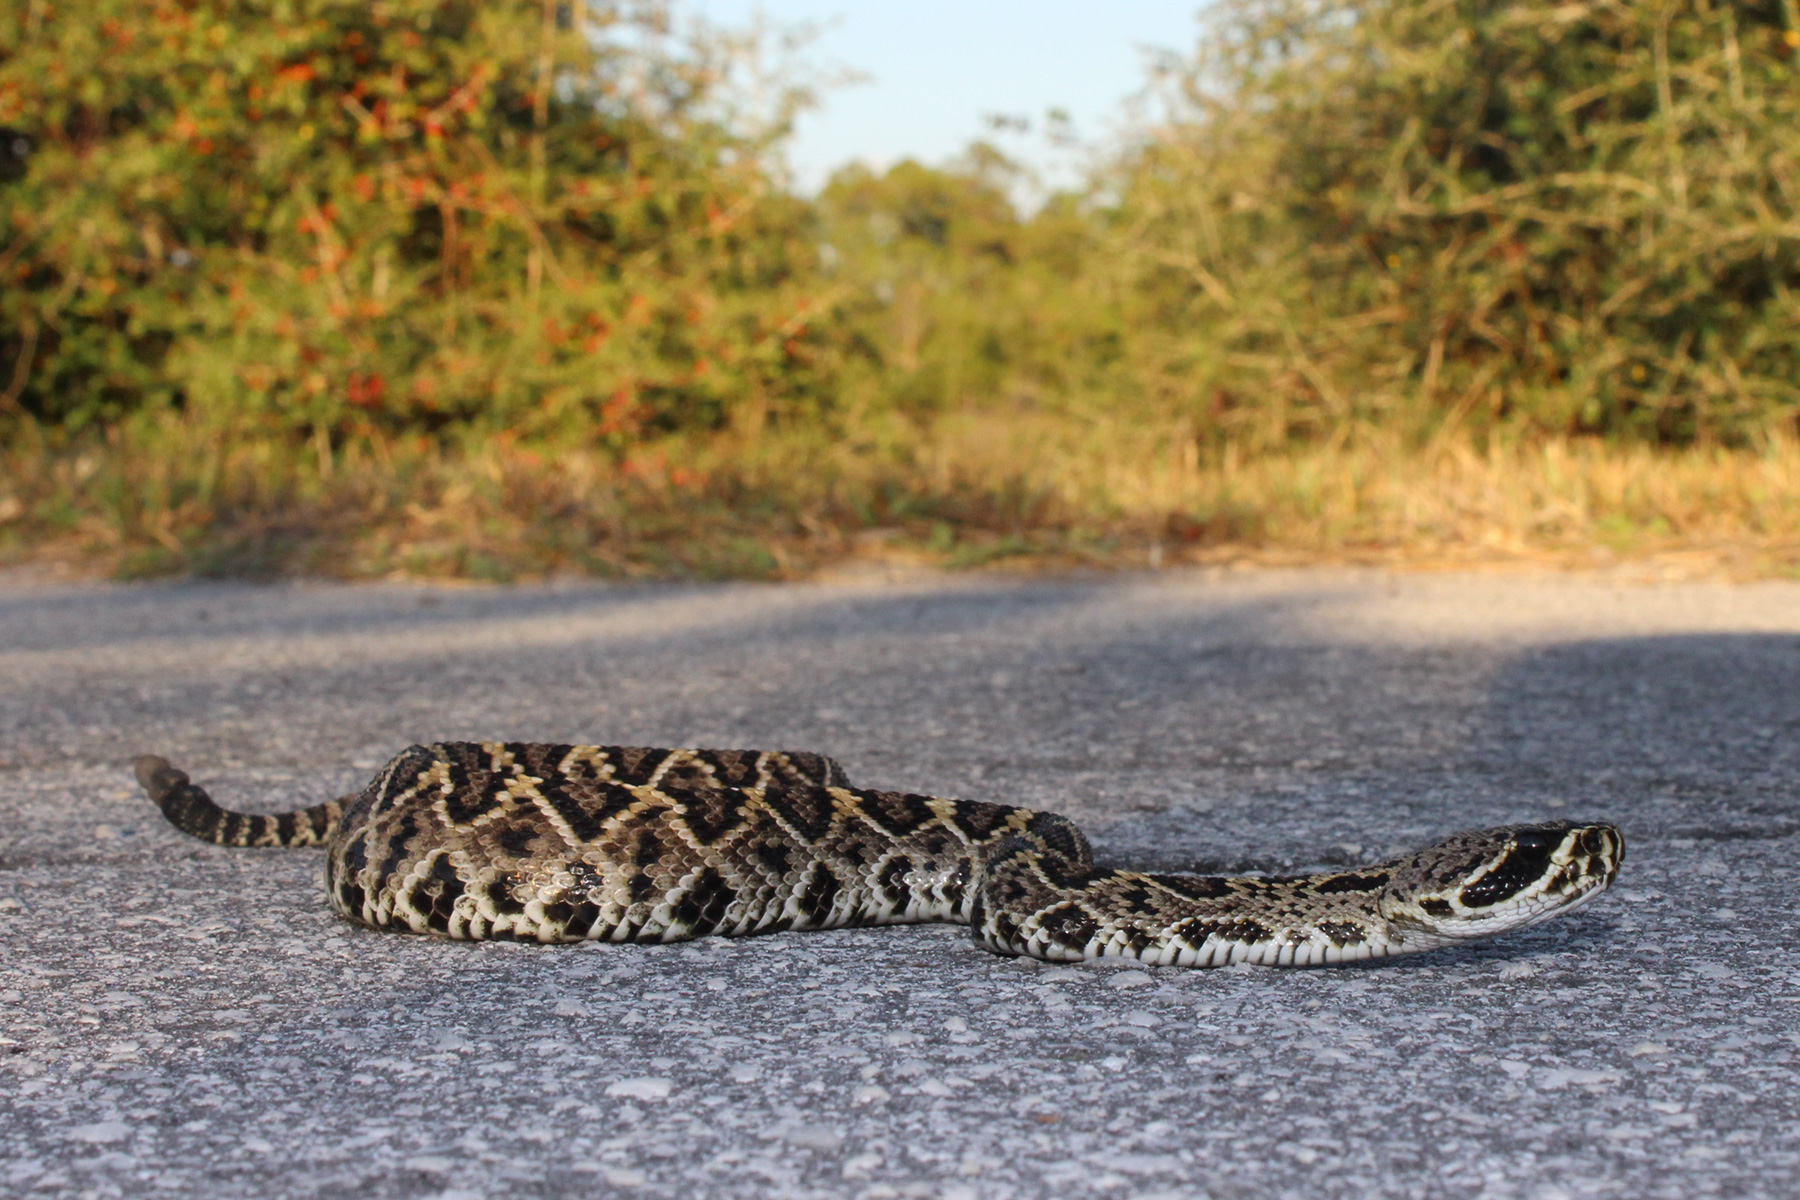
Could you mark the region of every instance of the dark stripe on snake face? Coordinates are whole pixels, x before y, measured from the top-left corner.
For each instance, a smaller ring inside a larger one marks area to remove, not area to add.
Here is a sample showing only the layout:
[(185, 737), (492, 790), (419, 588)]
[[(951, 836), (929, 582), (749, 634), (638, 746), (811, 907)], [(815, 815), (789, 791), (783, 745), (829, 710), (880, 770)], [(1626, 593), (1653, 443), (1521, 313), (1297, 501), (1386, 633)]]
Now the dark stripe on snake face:
[(1467, 907), (1484, 907), (1505, 901), (1544, 876), (1548, 869), (1551, 856), (1562, 840), (1561, 836), (1529, 831), (1518, 835), (1513, 846), (1493, 869), (1461, 890), (1460, 898)]

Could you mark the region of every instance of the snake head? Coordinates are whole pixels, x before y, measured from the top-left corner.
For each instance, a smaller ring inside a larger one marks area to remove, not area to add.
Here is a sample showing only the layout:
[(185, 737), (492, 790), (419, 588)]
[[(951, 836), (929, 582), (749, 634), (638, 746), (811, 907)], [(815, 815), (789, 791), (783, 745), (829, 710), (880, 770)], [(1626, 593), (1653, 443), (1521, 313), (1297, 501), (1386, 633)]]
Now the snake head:
[(1589, 901), (1611, 883), (1623, 858), (1623, 840), (1617, 828), (1607, 824), (1559, 821), (1540, 824), (1508, 826), (1456, 835), (1394, 863), (1380, 902), (1383, 917), (1410, 941), (1438, 944), (1485, 936), (1533, 924)]

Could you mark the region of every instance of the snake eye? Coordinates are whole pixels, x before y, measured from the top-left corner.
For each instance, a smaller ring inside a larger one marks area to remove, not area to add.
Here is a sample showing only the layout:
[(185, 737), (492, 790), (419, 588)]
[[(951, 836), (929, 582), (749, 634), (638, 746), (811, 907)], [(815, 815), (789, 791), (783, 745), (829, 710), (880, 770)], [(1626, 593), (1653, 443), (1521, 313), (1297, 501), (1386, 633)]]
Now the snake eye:
[(1591, 829), (1584, 832), (1581, 837), (1580, 842), (1582, 849), (1590, 855), (1599, 856), (1608, 852), (1610, 848), (1610, 840), (1601, 830)]

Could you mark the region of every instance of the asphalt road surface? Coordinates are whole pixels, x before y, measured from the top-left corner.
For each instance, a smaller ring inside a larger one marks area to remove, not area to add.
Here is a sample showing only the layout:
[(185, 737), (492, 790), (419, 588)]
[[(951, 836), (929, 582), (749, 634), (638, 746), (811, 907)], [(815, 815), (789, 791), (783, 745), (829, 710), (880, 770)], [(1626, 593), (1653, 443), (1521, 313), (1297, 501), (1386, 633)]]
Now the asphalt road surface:
[[(397, 587), (0, 584), (0, 1192), (10, 1196), (429, 1197), (1609, 1197), (1792, 1196), (1800, 1192), (1800, 863), (1800, 585), (1633, 584), (1606, 579), (1317, 571), (1058, 579), (935, 578), (812, 586), (572, 586), (486, 590)], [(457, 738), (811, 748), (837, 756), (858, 782), (1060, 809), (1089, 829), (1105, 862), (1168, 869), (1283, 871), (1374, 860), (1459, 828), (1560, 816), (1608, 818), (1624, 828), (1628, 858), (1615, 890), (1578, 914), (1508, 938), (1372, 966), (1313, 970), (1060, 967), (990, 956), (948, 925), (707, 940), (676, 947), (471, 945), (355, 929), (326, 910), (317, 852), (216, 849), (169, 828), (131, 783), (132, 755), (162, 752), (238, 807), (283, 810), (351, 790), (408, 742)]]

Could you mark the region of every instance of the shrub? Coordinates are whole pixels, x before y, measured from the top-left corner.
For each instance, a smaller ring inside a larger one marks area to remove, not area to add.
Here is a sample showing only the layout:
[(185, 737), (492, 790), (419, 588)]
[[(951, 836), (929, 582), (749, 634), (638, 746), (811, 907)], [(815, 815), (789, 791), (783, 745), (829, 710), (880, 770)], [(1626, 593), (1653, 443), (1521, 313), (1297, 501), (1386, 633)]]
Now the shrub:
[(0, 360), (16, 365), (0, 406), (67, 432), (139, 413), (172, 415), (227, 437), (303, 441), (327, 457), (345, 443), (488, 435), (615, 444), (671, 428), (716, 428), (775, 397), (801, 414), (830, 397), (806, 366), (816, 243), (806, 205), (769, 184), (766, 136), (746, 132), (719, 91), (724, 65), (701, 44), (657, 53), (658, 12), (521, 0), (163, 0), (17, 5), (0, 29), (1, 198), (10, 225), (0, 259)]
[(1298, 433), (1331, 434), (1355, 419), (1441, 430), (1459, 423), (1685, 442), (1698, 438), (1750, 441), (1800, 411), (1800, 19), (1791, 0), (1752, 3), (1505, 0), (1227, 0), (1199, 57), (1171, 67), (1173, 113), (1115, 179), (1134, 296), (1155, 336), (1149, 347), (1222, 423), (1278, 441)]

